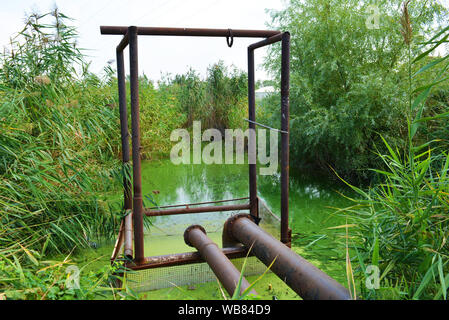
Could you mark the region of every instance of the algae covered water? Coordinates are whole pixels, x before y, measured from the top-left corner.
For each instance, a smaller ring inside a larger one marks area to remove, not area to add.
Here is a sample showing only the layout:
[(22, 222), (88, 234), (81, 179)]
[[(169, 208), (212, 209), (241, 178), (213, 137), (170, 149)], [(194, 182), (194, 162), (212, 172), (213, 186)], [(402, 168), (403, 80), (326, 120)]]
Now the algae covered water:
[[(290, 176), (290, 226), (292, 230), (292, 249), (344, 285), (346, 281), (345, 274), (345, 256), (343, 247), (338, 245), (342, 230), (332, 228), (345, 223), (342, 218), (334, 214), (337, 208), (348, 206), (348, 201), (338, 193), (345, 191), (342, 183), (307, 177), (294, 172)], [(168, 160), (161, 161), (146, 161), (142, 163), (142, 177), (145, 206), (158, 206), (202, 202), (225, 199), (248, 197), (248, 165), (175, 165)], [(147, 256), (186, 252), (196, 250), (185, 244), (182, 235), (186, 225), (199, 224), (205, 227), (210, 238), (218, 244), (221, 244), (221, 233), (223, 222), (234, 212), (219, 213), (188, 214), (175, 216), (153, 217), (145, 233), (145, 255)], [(213, 282), (180, 288), (170, 288), (146, 292), (141, 296), (153, 299), (221, 299), (218, 283)], [(280, 188), (278, 175), (268, 176), (258, 175), (258, 194), (275, 214), (280, 215)], [(299, 297), (273, 274), (266, 274), (256, 287), (256, 291), (264, 298), (295, 299)], [(105, 255), (94, 266), (107, 261), (114, 245), (103, 245), (98, 250), (85, 250), (79, 255), (86, 262), (96, 256)], [(258, 277), (248, 277), (250, 282)]]

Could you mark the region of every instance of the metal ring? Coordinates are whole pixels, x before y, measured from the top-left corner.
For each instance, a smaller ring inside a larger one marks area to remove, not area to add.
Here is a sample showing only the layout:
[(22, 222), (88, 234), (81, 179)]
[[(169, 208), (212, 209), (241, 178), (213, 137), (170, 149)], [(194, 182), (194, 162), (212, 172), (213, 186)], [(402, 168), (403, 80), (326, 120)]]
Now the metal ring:
[(227, 37), (226, 35), (226, 40), (228, 47), (232, 47), (234, 39), (233, 34), (232, 36), (232, 31), (233, 30), (229, 29), (228, 30), (229, 35)]

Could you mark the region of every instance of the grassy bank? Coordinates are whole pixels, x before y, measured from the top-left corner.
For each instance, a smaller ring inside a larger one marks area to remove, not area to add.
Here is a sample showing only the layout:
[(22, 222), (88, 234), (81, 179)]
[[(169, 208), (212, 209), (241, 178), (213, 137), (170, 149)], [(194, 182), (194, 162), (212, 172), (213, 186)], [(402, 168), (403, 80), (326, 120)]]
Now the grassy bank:
[[(57, 254), (69, 255), (79, 249), (95, 245), (98, 239), (114, 238), (122, 215), (121, 202), (110, 202), (109, 194), (115, 194), (122, 179), (122, 170), (120, 162), (119, 117), (115, 71), (108, 65), (101, 77), (91, 73), (83, 55), (76, 45), (77, 32), (70, 24), (70, 19), (57, 10), (46, 14), (33, 14), (27, 20), (23, 29), (11, 39), (10, 46), (1, 57), (0, 67), (0, 209), (0, 290), (2, 297), (39, 299), (90, 298), (94, 288), (100, 286), (94, 273), (82, 279), (90, 291), (84, 292), (63, 289), (66, 266), (71, 263), (70, 258), (62, 262), (46, 261), (47, 257)], [(170, 149), (170, 132), (175, 129), (189, 126), (194, 118), (216, 127), (222, 128), (240, 124), (246, 99), (246, 75), (235, 69), (230, 70), (221, 62), (210, 67), (206, 79), (201, 79), (194, 71), (160, 81), (158, 89), (145, 75), (139, 79), (141, 107), (142, 155), (143, 159), (153, 159), (167, 156)], [(101, 280), (111, 272), (109, 267), (99, 273)], [(50, 295), (48, 290), (59, 292)]]

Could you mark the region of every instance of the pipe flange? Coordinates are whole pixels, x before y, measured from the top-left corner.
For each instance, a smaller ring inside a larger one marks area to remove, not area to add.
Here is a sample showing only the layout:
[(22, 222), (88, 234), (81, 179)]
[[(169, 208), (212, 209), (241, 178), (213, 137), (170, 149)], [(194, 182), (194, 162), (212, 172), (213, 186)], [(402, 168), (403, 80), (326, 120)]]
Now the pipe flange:
[(241, 218), (247, 218), (251, 220), (252, 222), (256, 223), (254, 216), (253, 216), (249, 214), (238, 214), (233, 216), (232, 216), (225, 222), (224, 231), (225, 232), (226, 232), (228, 239), (234, 239), (234, 238), (231, 231), (232, 229), (232, 224), (237, 220)]
[(188, 235), (191, 230), (196, 229), (200, 229), (203, 233), (207, 235), (207, 234), (204, 228), (200, 225), (191, 225), (185, 230), (184, 235), (184, 240), (186, 244), (192, 247), (194, 246), (188, 240)]

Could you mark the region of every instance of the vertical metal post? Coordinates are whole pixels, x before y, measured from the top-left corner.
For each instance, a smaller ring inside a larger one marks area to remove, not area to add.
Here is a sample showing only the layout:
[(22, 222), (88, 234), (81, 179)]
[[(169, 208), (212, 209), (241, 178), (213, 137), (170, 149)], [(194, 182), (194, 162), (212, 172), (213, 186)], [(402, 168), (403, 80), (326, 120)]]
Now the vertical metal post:
[[(254, 162), (257, 161), (256, 152), (255, 125), (254, 121), (256, 120), (255, 99), (255, 78), (254, 55), (254, 49), (248, 47), (248, 115), (249, 121), (248, 150), (248, 162), (251, 158), (250, 155), (253, 151), (254, 155)], [(258, 209), (257, 186), (257, 163), (252, 163), (254, 164), (249, 163), (249, 187), (250, 209), (250, 214), (253, 216), (258, 218)], [(255, 132), (254, 133), (254, 139), (251, 139), (252, 135), (251, 131)]]
[(290, 35), (287, 31), (282, 34), (281, 74), (281, 130), (286, 132), (281, 134), (281, 213), (281, 242), (288, 245), (290, 242), (289, 227), (289, 167), (289, 99), (290, 65)]
[(130, 81), (131, 103), (132, 131), (132, 151), (133, 173), (133, 213), (134, 235), (135, 259), (137, 264), (144, 261), (143, 213), (142, 184), (141, 178), (140, 139), (139, 89), (138, 78), (138, 56), (137, 27), (132, 26), (128, 28), (130, 58)]
[[(124, 194), (124, 210), (127, 211), (132, 209), (132, 201), (131, 182), (128, 171), (130, 158), (128, 125), (127, 112), (126, 90), (125, 73), (123, 49), (117, 49), (116, 53), (117, 63), (118, 90), (119, 100), (119, 107), (121, 131), (122, 157), (124, 178), (123, 180)], [(124, 255), (131, 258), (133, 254), (132, 249), (132, 236), (130, 236), (132, 231), (131, 227), (132, 225), (132, 215), (128, 214), (124, 219), (123, 229), (125, 241)]]

